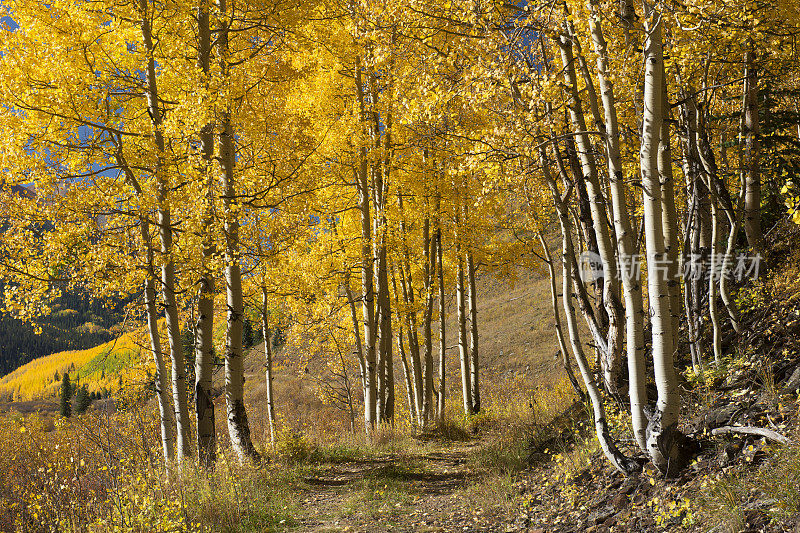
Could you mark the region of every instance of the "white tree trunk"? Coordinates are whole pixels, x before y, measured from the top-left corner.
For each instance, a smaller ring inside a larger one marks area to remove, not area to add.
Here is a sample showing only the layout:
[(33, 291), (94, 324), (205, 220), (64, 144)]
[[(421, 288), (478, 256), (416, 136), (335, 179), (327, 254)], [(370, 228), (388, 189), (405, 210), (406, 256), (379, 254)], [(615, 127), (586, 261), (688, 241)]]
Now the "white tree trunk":
[(397, 338), (397, 345), (401, 358), (401, 363), (403, 367), (406, 390), (410, 416), (412, 421), (416, 421), (420, 419), (417, 411), (417, 407), (414, 395), (413, 379), (406, 355), (403, 340), (403, 329), (398, 327)]
[[(154, 262), (154, 251), (149, 221), (146, 216), (141, 216), (139, 220), (141, 237), (146, 256), (146, 276), (144, 289), (145, 307), (151, 350), (156, 368), (156, 374), (154, 383), (159, 411), (162, 447), (162, 452), (166, 467), (170, 468), (173, 464), (175, 451), (174, 430), (175, 419), (170, 400), (168, 378), (158, 327), (157, 293), (155, 287), (156, 276)], [(144, 196), (141, 187), (123, 155), (121, 140), (117, 147), (116, 160), (125, 175), (128, 182), (134, 189), (138, 197)]]
[(156, 295), (152, 265), (153, 254), (150, 242), (150, 233), (146, 221), (142, 218), (142, 234), (145, 244), (148, 249), (148, 262), (151, 270), (145, 282), (145, 304), (151, 348), (156, 368), (155, 385), (160, 417), (162, 447), (163, 457), (168, 468), (174, 461), (174, 439), (173, 430), (174, 418), (171, 409), (169, 394), (169, 385), (167, 379), (167, 373), (164, 361), (158, 329), (158, 314), (156, 306)]
[(433, 418), (433, 387), (434, 383), (432, 327), (434, 300), (433, 287), (435, 278), (436, 258), (436, 239), (431, 235), (429, 218), (426, 217), (423, 224), (423, 248), (424, 264), (423, 268), (425, 300), (425, 304), (423, 320), (424, 354), (424, 386), (422, 423), (426, 428)]
[(439, 333), (439, 392), (437, 400), (437, 418), (440, 425), (444, 422), (446, 399), (446, 341), (445, 318), (445, 293), (443, 263), (443, 253), (441, 233), (441, 227), (437, 223), (436, 239), (437, 243), (436, 250), (438, 289)]
[(716, 264), (717, 253), (718, 225), (718, 215), (716, 202), (712, 202), (712, 244), (710, 258), (710, 273), (708, 283), (708, 298), (709, 314), (712, 325), (712, 334), (713, 338), (712, 342), (715, 364), (718, 368), (722, 361), (721, 326), (717, 304), (717, 291), (718, 281), (712, 274), (720, 269)]
[(355, 354), (359, 363), (361, 387), (364, 398), (367, 398), (366, 391), (367, 384), (366, 381), (366, 364), (364, 356), (364, 352), (359, 327), (360, 327), (355, 302), (350, 285), (349, 269), (345, 276), (344, 286), (346, 295), (351, 313), (351, 319), (353, 327), (353, 331), (356, 347)]
[(157, 151), (157, 160), (154, 172), (157, 181), (158, 207), (157, 223), (158, 222), (162, 258), (161, 276), (163, 305), (172, 362), (173, 402), (176, 424), (176, 460), (180, 465), (184, 458), (191, 455), (187, 390), (186, 389), (184, 359), (180, 337), (180, 328), (175, 290), (175, 265), (171, 256), (173, 239), (171, 215), (169, 204), (167, 179), (164, 175), (164, 163), (165, 143), (162, 130), (163, 120), (158, 93), (153, 40), (148, 0), (140, 0), (142, 37), (148, 54), (146, 77), (148, 110), (152, 126), (154, 143)]
[(609, 318), (608, 349), (604, 355), (603, 374), (604, 385), (611, 393), (617, 393), (621, 368), (621, 357), (623, 328), (622, 323), (622, 306), (618, 299), (619, 289), (617, 263), (607, 222), (605, 201), (598, 177), (596, 164), (593, 158), (593, 148), (590, 141), (579, 95), (572, 44), (568, 29), (567, 34), (560, 35), (558, 40), (564, 72), (565, 82), (569, 96), (569, 112), (575, 136), (576, 149), (580, 158), (589, 196), (598, 249), (603, 264), (604, 274), (604, 305)]
[(680, 400), (674, 365), (668, 281), (664, 267), (667, 260), (662, 222), (661, 188), (658, 161), (663, 115), (663, 51), (661, 34), (663, 21), (659, 13), (651, 9), (645, 16), (645, 29), (647, 36), (644, 47), (645, 75), (643, 126), (640, 156), (642, 182), (648, 281), (648, 291), (652, 332), (652, 347), (655, 381), (658, 392), (656, 409), (649, 421), (647, 435), (647, 448), (654, 465), (663, 472), (671, 472), (679, 466), (680, 454), (677, 425), (680, 408)]
[(267, 415), (270, 433), (270, 441), (273, 449), (275, 445), (275, 414), (273, 394), (273, 357), (272, 350), (271, 333), (268, 320), (269, 312), (267, 300), (268, 296), (266, 288), (262, 286), (262, 303), (263, 307), (262, 314), (262, 324), (265, 349), (265, 371), (266, 387)]
[(664, 235), (667, 287), (669, 297), (672, 345), (674, 350), (678, 347), (680, 319), (682, 314), (681, 286), (679, 280), (679, 261), (678, 218), (675, 204), (669, 121), (671, 117), (671, 110), (668, 98), (664, 66), (662, 61), (662, 97), (662, 118), (659, 136), (658, 160), (657, 165), (660, 178), (662, 230)]
[(744, 133), (746, 145), (746, 162), (745, 231), (749, 245), (758, 253), (764, 255), (764, 240), (761, 225), (760, 207), (761, 199), (760, 170), (760, 128), (758, 98), (758, 70), (755, 61), (755, 55), (752, 45), (745, 55), (745, 64), (746, 64), (744, 89), (745, 97), (744, 122)]
[(582, 401), (586, 401), (586, 396), (583, 390), (581, 389), (572, 369), (569, 357), (569, 352), (563, 331), (558, 304), (558, 293), (557, 289), (555, 265), (548, 246), (541, 232), (537, 235), (543, 250), (549, 273), (551, 294), (551, 302), (553, 311), (554, 323), (554, 327), (565, 371), (577, 395)]
[(458, 251), (456, 297), (457, 303), (458, 342), (462, 381), (462, 393), (463, 407), (465, 415), (472, 415), (472, 392), (470, 380), (470, 373), (469, 354), (467, 342), (466, 314), (465, 303), (465, 283), (464, 262), (460, 251)]
[[(237, 211), (233, 200), (236, 196), (234, 133), (229, 109), (222, 109), (219, 113), (219, 128), (220, 162), (222, 169), (223, 202), (225, 237), (225, 269), (227, 312), (225, 367), (225, 391), (228, 428), (232, 448), (241, 461), (260, 461), (260, 456), (253, 446), (244, 401), (243, 345), (242, 340), (244, 313), (244, 307), (239, 247), (239, 223)], [(228, 53), (228, 43), (229, 21), (226, 8), (226, 0), (218, 0), (219, 13), (223, 14), (217, 40), (220, 68), (223, 79), (227, 80), (229, 76)]]
[(472, 406), (472, 412), (477, 414), (480, 410), (479, 365), (478, 338), (477, 305), (477, 295), (475, 277), (475, 268), (473, 254), (469, 250), (466, 254), (466, 258), (468, 278), (468, 305), (470, 321), (470, 342), (469, 349), (470, 379)]
[[(200, 146), (199, 174), (206, 179), (206, 202), (203, 228), (204, 232), (201, 252), (202, 260), (197, 309), (197, 321), (195, 325), (195, 409), (197, 428), (197, 443), (199, 463), (206, 468), (210, 468), (214, 465), (216, 458), (215, 410), (212, 396), (212, 376), (214, 360), (213, 346), (215, 282), (210, 266), (214, 252), (213, 237), (209, 230), (212, 221), (214, 176), (210, 170), (214, 149), (213, 126), (207, 123), (199, 132)], [(211, 43), (210, 21), (208, 1), (204, 0), (199, 3), (197, 12), (198, 28), (198, 46), (197, 67), (208, 76), (210, 69)]]
[(214, 280), (209, 271), (200, 279), (200, 290), (198, 302), (198, 315), (195, 327), (195, 407), (197, 423), (197, 435), (198, 453), (200, 464), (207, 468), (212, 467), (216, 459), (215, 411), (212, 395), (212, 378), (214, 358), (213, 345), (214, 301)]
[[(368, 172), (369, 161), (366, 147), (362, 146), (359, 151), (359, 168), (357, 172), (356, 180), (359, 196), (359, 208), (361, 217), (362, 245), (361, 254), (362, 262), (361, 266), (362, 276), (362, 306), (364, 335), (365, 381), (365, 430), (368, 436), (372, 435), (377, 420), (376, 357), (376, 336), (374, 285), (372, 251), (372, 223), (370, 211), (370, 190)], [(364, 86), (361, 71), (361, 62), (357, 60), (355, 66), (357, 92), (362, 124), (366, 129), (366, 119)]]
[(572, 351), (582, 376), (592, 407), (596, 436), (604, 454), (615, 468), (626, 475), (635, 471), (638, 465), (624, 456), (617, 448), (609, 434), (601, 392), (595, 380), (582, 347), (570, 290), (573, 274), (577, 274), (577, 270), (574, 266), (574, 249), (571, 236), (572, 229), (570, 225), (568, 212), (564, 201), (561, 197), (555, 182), (550, 175), (545, 148), (541, 147), (539, 151), (543, 174), (550, 188), (557, 211), (562, 235), (562, 299)]
[(621, 277), (625, 305), (626, 327), (626, 342), (632, 427), (636, 441), (642, 450), (646, 450), (646, 431), (647, 421), (644, 415), (644, 408), (647, 402), (644, 331), (644, 312), (641, 283), (638, 272), (632, 271), (634, 257), (636, 253), (633, 232), (627, 202), (623, 171), (621, 163), (620, 140), (616, 100), (614, 95), (613, 84), (608, 74), (608, 61), (607, 46), (600, 22), (600, 16), (595, 0), (591, 0), (592, 15), (590, 26), (594, 49), (597, 56), (597, 76), (605, 113), (605, 121), (608, 170), (613, 218), (617, 239), (617, 247), (622, 273)]

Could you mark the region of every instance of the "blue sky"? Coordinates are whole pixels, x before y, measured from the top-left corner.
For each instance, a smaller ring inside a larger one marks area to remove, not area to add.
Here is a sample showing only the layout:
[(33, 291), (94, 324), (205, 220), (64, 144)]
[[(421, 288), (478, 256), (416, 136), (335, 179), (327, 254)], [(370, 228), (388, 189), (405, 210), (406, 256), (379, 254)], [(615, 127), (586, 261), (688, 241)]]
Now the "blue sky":
[[(13, 19), (7, 16), (0, 16), (0, 22), (9, 26), (13, 30), (17, 28), (18, 26)], [(5, 0), (0, 0), (0, 13), (6, 12), (7, 8)]]

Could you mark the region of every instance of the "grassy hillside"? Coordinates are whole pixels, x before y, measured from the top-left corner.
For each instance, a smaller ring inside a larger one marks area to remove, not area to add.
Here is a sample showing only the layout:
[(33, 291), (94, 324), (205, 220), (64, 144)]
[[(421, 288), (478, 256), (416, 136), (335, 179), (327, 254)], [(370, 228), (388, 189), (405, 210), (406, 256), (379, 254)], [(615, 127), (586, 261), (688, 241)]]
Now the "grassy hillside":
[[(483, 409), (496, 413), (520, 407), (528, 408), (533, 398), (538, 395), (567, 407), (572, 400), (572, 393), (559, 359), (555, 357), (558, 349), (550, 300), (549, 279), (541, 271), (520, 270), (515, 281), (501, 280), (486, 275), (478, 279), (478, 311), (482, 398)], [(304, 432), (333, 434), (350, 430), (349, 414), (344, 406), (325, 401), (319, 393), (321, 379), (332, 381), (334, 377), (325, 371), (324, 362), (303, 352), (303, 347), (289, 343), (274, 355), (274, 391), (276, 413), (283, 426)], [(250, 350), (245, 359), (245, 398), (254, 435), (260, 440), (267, 441), (264, 348), (262, 343)], [(447, 348), (447, 409), (451, 418), (462, 418), (461, 383), (454, 304), (452, 300), (446, 323)], [(407, 427), (409, 417), (403, 371), (395, 347), (396, 426)], [(363, 418), (363, 406), (357, 366), (353, 359), (348, 369), (355, 400), (355, 421), (357, 429)], [(215, 376), (215, 387), (220, 393), (217, 397), (217, 408), (224, 412), (224, 372), (220, 369)], [(438, 333), (435, 333), (435, 355), (438, 367)], [(227, 437), (223, 430), (219, 435), (224, 441)]]
[(141, 361), (142, 334), (134, 332), (123, 335), (117, 339), (89, 349), (60, 352), (33, 360), (0, 379), (0, 401), (11, 402), (23, 402), (52, 399), (58, 396), (61, 378), (65, 373), (69, 374), (71, 381), (87, 385), (89, 392), (116, 391), (122, 384), (132, 380), (143, 379), (147, 374), (149, 367)]

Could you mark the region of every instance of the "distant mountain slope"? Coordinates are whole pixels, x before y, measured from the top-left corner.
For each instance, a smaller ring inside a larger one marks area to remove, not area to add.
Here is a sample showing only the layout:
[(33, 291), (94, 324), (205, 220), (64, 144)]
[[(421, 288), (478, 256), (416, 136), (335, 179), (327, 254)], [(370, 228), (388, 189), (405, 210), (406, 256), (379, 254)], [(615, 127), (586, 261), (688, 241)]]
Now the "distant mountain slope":
[(89, 392), (116, 391), (124, 384), (132, 381), (145, 383), (154, 372), (147, 360), (142, 361), (141, 352), (142, 335), (138, 333), (128, 333), (118, 339), (89, 349), (60, 352), (33, 360), (0, 379), (0, 401), (13, 402), (51, 399), (58, 396), (60, 383), (63, 375), (69, 373), (71, 381), (86, 384)]
[[(68, 350), (80, 350), (96, 346), (114, 338), (114, 326), (122, 320), (123, 302), (109, 302), (96, 300), (87, 295), (74, 292), (67, 292), (51, 304), (53, 311), (50, 315), (39, 318), (35, 324), (27, 323), (0, 312), (0, 375), (3, 375), (36, 358)], [(0, 300), (4, 286), (0, 283)]]

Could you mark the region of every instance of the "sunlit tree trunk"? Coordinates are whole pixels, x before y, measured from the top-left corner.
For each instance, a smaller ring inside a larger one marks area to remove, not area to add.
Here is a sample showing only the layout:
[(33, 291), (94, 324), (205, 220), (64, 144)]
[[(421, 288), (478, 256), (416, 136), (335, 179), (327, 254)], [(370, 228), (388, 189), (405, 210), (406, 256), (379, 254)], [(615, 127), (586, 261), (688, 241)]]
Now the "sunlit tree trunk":
[[(213, 344), (214, 324), (214, 303), (215, 289), (214, 278), (210, 265), (214, 251), (213, 238), (209, 229), (212, 222), (213, 194), (213, 174), (210, 170), (214, 149), (213, 125), (207, 124), (199, 132), (200, 148), (200, 174), (206, 179), (206, 204), (203, 222), (204, 230), (201, 253), (202, 259), (195, 329), (195, 410), (197, 426), (197, 440), (199, 463), (206, 468), (212, 467), (216, 459), (216, 445), (215, 414), (212, 393), (212, 376), (214, 360)], [(207, 77), (210, 70), (211, 38), (209, 8), (207, 0), (201, 0), (197, 9), (198, 31), (198, 47), (197, 66)]]
[[(376, 371), (376, 386), (379, 390), (376, 399), (376, 411), (379, 422), (390, 421), (393, 415), (394, 401), (393, 379), (389, 375), (392, 368), (392, 343), (393, 339), (392, 328), (390, 298), (388, 285), (387, 262), (385, 243), (381, 242), (379, 248), (377, 262), (378, 271), (375, 276), (378, 281), (377, 293), (378, 297), (378, 342), (379, 356)], [(383, 241), (382, 237), (375, 237)]]
[(153, 253), (150, 235), (149, 225), (144, 217), (141, 221), (141, 231), (143, 240), (147, 249), (148, 273), (145, 283), (145, 305), (151, 349), (156, 367), (155, 384), (160, 417), (162, 448), (164, 459), (167, 466), (171, 465), (174, 459), (174, 435), (173, 431), (174, 419), (171, 409), (167, 376), (158, 328), (158, 313), (156, 305), (155, 275), (153, 270)]
[(382, 331), (383, 315), (382, 294), (385, 289), (381, 289), (380, 274), (381, 263), (378, 257), (379, 253), (376, 249), (376, 256), (374, 260), (376, 271), (375, 277), (376, 283), (376, 327), (377, 331), (376, 352), (375, 382), (376, 384), (376, 420), (378, 424), (384, 421), (384, 413), (386, 397), (385, 362), (385, 338)]
[(437, 413), (438, 423), (442, 424), (444, 421), (446, 398), (446, 355), (445, 304), (445, 293), (443, 263), (443, 252), (441, 230), (440, 224), (437, 224), (436, 237), (436, 252), (438, 288), (439, 334), (439, 393), (437, 399)]
[[(623, 330), (623, 310), (618, 298), (619, 289), (617, 275), (617, 264), (607, 220), (605, 202), (597, 171), (596, 163), (593, 158), (593, 149), (588, 134), (578, 88), (572, 42), (568, 34), (558, 35), (558, 43), (564, 68), (564, 76), (569, 97), (568, 108), (575, 136), (576, 149), (580, 158), (591, 203), (592, 218), (598, 245), (598, 253), (603, 263), (604, 275), (604, 305), (609, 318), (608, 349), (604, 355), (603, 380), (605, 387), (612, 393), (617, 393), (621, 374), (621, 357)], [(567, 23), (565, 27), (569, 28), (571, 24)]]
[[(579, 249), (597, 254), (599, 250), (595, 231), (593, 225), (590, 202), (586, 186), (586, 182), (573, 138), (566, 138), (564, 142), (566, 150), (567, 159), (574, 184), (576, 196), (577, 217), (573, 210), (573, 216), (576, 220), (575, 226), (581, 229), (577, 234), (579, 241)], [(593, 290), (595, 303), (591, 308), (594, 312), (594, 319), (599, 330), (605, 337), (608, 333), (608, 314), (604, 306), (604, 278), (600, 277), (591, 282)], [(603, 344), (597, 343), (595, 350), (599, 369), (602, 364), (604, 353), (607, 348), (607, 343), (605, 338)], [(567, 183), (567, 174), (563, 173), (562, 177)]]
[[(379, 414), (383, 421), (394, 423), (395, 387), (393, 369), (393, 344), (391, 302), (388, 281), (388, 267), (386, 241), (386, 233), (388, 229), (386, 210), (389, 187), (393, 164), (394, 141), (393, 136), (395, 54), (391, 53), (389, 60), (389, 68), (383, 73), (384, 89), (381, 95), (386, 103), (385, 110), (382, 117), (383, 123), (383, 155), (381, 169), (376, 175), (381, 178), (374, 187), (379, 194), (380, 217), (378, 217), (378, 207), (376, 207), (376, 218), (381, 225), (380, 244), (380, 259), (378, 263), (378, 282), (381, 289), (378, 294), (381, 309), (380, 330), (381, 359), (383, 363), (383, 384), (381, 396), (384, 400), (383, 407)], [(371, 83), (373, 102), (378, 102), (377, 82), (372, 74)], [(396, 31), (392, 30), (391, 41), (393, 47), (396, 39)]]
[(353, 333), (355, 341), (355, 354), (359, 362), (360, 376), (362, 391), (366, 399), (366, 366), (364, 354), (364, 349), (361, 338), (360, 331), (360, 324), (358, 318), (356, 306), (350, 285), (350, 275), (348, 270), (345, 275), (345, 279), (344, 286), (347, 299), (351, 314), (351, 320), (353, 327)]
[[(601, 353), (608, 353), (608, 348), (607, 339), (603, 332), (603, 328), (602, 321), (597, 319), (590, 301), (587, 289), (585, 285), (578, 275), (573, 278), (573, 287), (580, 310), (589, 329), (595, 344)], [(555, 153), (555, 161), (565, 187), (569, 187), (571, 183), (567, 170), (557, 146), (555, 142), (553, 142)], [(576, 271), (579, 271), (576, 258), (572, 255), (571, 262), (575, 264)]]
[(669, 120), (671, 120), (671, 110), (668, 98), (664, 66), (662, 61), (661, 65), (662, 93), (661, 97), (662, 117), (659, 133), (659, 142), (657, 166), (660, 179), (662, 231), (664, 236), (665, 254), (664, 259), (666, 263), (664, 270), (667, 284), (671, 335), (671, 345), (674, 351), (678, 346), (680, 318), (682, 313), (681, 286), (679, 280), (679, 264), (678, 217), (675, 204), (674, 191), (674, 183), (672, 163)]
[[(458, 343), (462, 381), (462, 393), (463, 407), (465, 415), (472, 415), (472, 390), (470, 380), (470, 367), (468, 342), (467, 338), (466, 315), (466, 289), (465, 282), (464, 261), (461, 242), (457, 241), (456, 247), (457, 261), (456, 295), (457, 305)], [(458, 226), (459, 222), (457, 219), (456, 223)]]
[(424, 381), (423, 408), (422, 422), (426, 428), (433, 418), (433, 391), (434, 383), (432, 327), (434, 300), (433, 287), (435, 278), (436, 258), (436, 239), (431, 235), (429, 218), (426, 217), (423, 224), (423, 257), (424, 263), (423, 267), (425, 302), (423, 325), (424, 349), (423, 353), (424, 365)]
[(214, 288), (214, 280), (211, 274), (207, 273), (200, 279), (200, 291), (197, 307), (198, 314), (195, 329), (195, 407), (197, 422), (197, 432), (198, 452), (200, 464), (206, 467), (212, 467), (216, 459), (216, 446), (215, 415), (212, 394), (212, 376), (214, 359), (213, 344)]
[[(410, 252), (407, 240), (408, 231), (406, 224), (404, 211), (403, 196), (398, 194), (398, 206), (401, 214), (402, 254), (402, 259), (399, 266), (400, 280), (405, 310), (404, 310), (408, 342), (408, 353), (412, 375), (412, 380), (414, 387), (415, 410), (417, 414), (416, 424), (421, 427), (425, 425), (425, 407), (424, 402), (425, 392), (422, 355), (420, 349), (418, 330), (418, 325), (411, 268)], [(427, 277), (426, 272), (423, 277)]]
[(472, 253), (468, 251), (466, 257), (468, 280), (468, 307), (470, 319), (470, 339), (469, 350), (470, 378), (472, 409), (472, 413), (478, 413), (480, 409), (479, 370), (478, 334), (477, 309), (477, 295), (475, 277), (475, 268), (474, 259)]
[(268, 318), (269, 318), (269, 313), (267, 301), (268, 296), (266, 288), (262, 286), (262, 303), (263, 307), (262, 314), (262, 324), (265, 352), (265, 368), (266, 390), (267, 412), (270, 434), (270, 441), (273, 447), (275, 446), (275, 415), (273, 395), (273, 360), (271, 334)]
[[(234, 135), (229, 109), (220, 109), (218, 121), (219, 127), (220, 163), (222, 170), (223, 201), (225, 238), (225, 269), (227, 312), (225, 367), (225, 390), (228, 428), (232, 448), (242, 461), (246, 460), (259, 461), (260, 456), (253, 446), (244, 400), (243, 344), (242, 340), (244, 313), (244, 307), (239, 246), (239, 222), (234, 200), (236, 196)], [(218, 6), (221, 19), (221, 26), (217, 39), (220, 67), (223, 79), (229, 80), (228, 49), (228, 37), (230, 21), (226, 6), (226, 0), (218, 0)]]
[(556, 281), (556, 273), (553, 259), (546, 241), (540, 232), (538, 238), (543, 250), (548, 269), (550, 282), (551, 296), (551, 302), (553, 311), (554, 323), (554, 327), (565, 372), (576, 394), (582, 401), (586, 401), (586, 396), (579, 383), (573, 371), (570, 361), (569, 352), (563, 330), (558, 304), (558, 293)]
[(403, 340), (403, 329), (398, 327), (397, 336), (397, 343), (398, 351), (401, 357), (401, 362), (403, 367), (406, 390), (410, 416), (412, 421), (418, 421), (418, 415), (416, 403), (414, 396), (413, 380), (406, 355)]
[(150, 21), (149, 4), (148, 0), (139, 0), (142, 19), (141, 27), (144, 44), (148, 54), (146, 77), (148, 110), (152, 125), (154, 145), (157, 151), (157, 160), (154, 172), (157, 182), (157, 197), (158, 213), (157, 217), (162, 257), (161, 276), (164, 313), (172, 363), (173, 401), (176, 424), (176, 459), (178, 463), (191, 454), (190, 439), (190, 428), (188, 408), (188, 397), (186, 389), (184, 359), (180, 337), (180, 328), (175, 290), (175, 265), (172, 257), (173, 249), (173, 236), (171, 214), (168, 195), (168, 185), (164, 167), (165, 145), (162, 128), (163, 120), (158, 93), (155, 60), (153, 54), (155, 49)]
[[(146, 214), (139, 217), (141, 238), (146, 254), (146, 275), (144, 287), (144, 295), (149, 339), (156, 370), (154, 385), (159, 409), (162, 449), (165, 464), (168, 468), (173, 464), (175, 456), (174, 426), (175, 424), (174, 413), (170, 400), (168, 377), (158, 327), (157, 292), (155, 286), (157, 275), (155, 269), (155, 255), (149, 221)], [(118, 139), (116, 159), (128, 182), (134, 189), (138, 197), (143, 197), (143, 191), (132, 170), (123, 156), (122, 141)]]
[(410, 276), (410, 266), (406, 264), (401, 264), (399, 269), (402, 294), (405, 307), (405, 319), (408, 342), (408, 356), (410, 360), (410, 365), (414, 395), (415, 409), (417, 416), (415, 423), (420, 426), (424, 425), (424, 382), (420, 349), (417, 331), (417, 321), (416, 314), (413, 309), (414, 305), (412, 280)]
[(596, 436), (605, 456), (617, 470), (625, 474), (629, 474), (636, 470), (637, 465), (626, 457), (619, 451), (609, 433), (607, 420), (600, 390), (595, 380), (583, 350), (574, 309), (570, 290), (573, 275), (577, 275), (577, 268), (571, 259), (575, 256), (571, 235), (572, 229), (569, 220), (568, 210), (555, 182), (549, 172), (546, 151), (542, 146), (539, 151), (543, 174), (550, 188), (557, 211), (562, 235), (562, 299), (572, 351), (582, 376), (592, 407)]
[[(365, 380), (365, 429), (368, 435), (372, 435), (376, 422), (377, 395), (376, 381), (376, 334), (373, 267), (372, 250), (372, 224), (370, 210), (370, 193), (368, 171), (368, 159), (366, 147), (361, 146), (359, 150), (359, 167), (357, 171), (356, 180), (359, 196), (358, 206), (360, 211), (362, 248), (361, 247), (362, 295), (362, 305), (364, 336)], [(356, 76), (356, 87), (363, 125), (366, 123), (365, 98), (361, 62), (356, 60), (355, 70)]]

